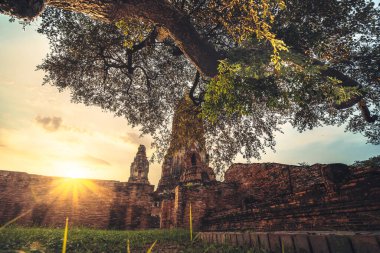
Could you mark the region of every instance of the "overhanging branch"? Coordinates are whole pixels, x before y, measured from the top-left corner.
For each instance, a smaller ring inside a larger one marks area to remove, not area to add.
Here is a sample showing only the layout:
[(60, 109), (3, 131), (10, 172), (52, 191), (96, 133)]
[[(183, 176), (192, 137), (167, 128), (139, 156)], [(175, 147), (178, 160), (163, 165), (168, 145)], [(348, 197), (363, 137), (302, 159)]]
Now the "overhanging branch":
[(195, 105), (200, 105), (203, 100), (202, 95), (200, 95), (197, 99), (194, 95), (195, 90), (199, 83), (200, 79), (200, 73), (197, 71), (195, 75), (195, 76), (192, 87), (191, 87), (189, 92), (189, 96)]
[[(323, 76), (336, 78), (341, 81), (340, 86), (345, 87), (355, 87), (359, 90), (359, 94), (353, 96), (349, 99), (339, 104), (335, 103), (333, 108), (340, 110), (349, 108), (357, 104), (359, 108), (364, 119), (369, 123), (374, 123), (378, 119), (378, 115), (371, 115), (371, 114), (364, 98), (366, 94), (363, 90), (363, 86), (355, 80), (351, 78), (339, 71), (331, 67), (324, 68), (320, 71)], [(315, 64), (321, 66), (325, 66), (321, 61), (315, 60)]]
[(86, 14), (95, 19), (104, 21), (114, 23), (124, 18), (129, 17), (145, 20), (154, 24), (159, 25), (165, 28), (175, 43), (203, 76), (211, 78), (218, 74), (217, 66), (221, 57), (214, 47), (201, 37), (199, 33), (195, 28), (186, 14), (182, 12), (167, 1), (163, 0), (138, 0), (125, 0), (121, 1), (113, 0), (88, 0), (84, 1), (72, 0), (7, 0), (0, 3), (0, 12), (20, 18), (32, 18), (37, 16), (42, 8), (43, 2), (50, 6), (70, 11)]
[(369, 123), (374, 123), (377, 119), (378, 121), (378, 116), (376, 115), (372, 115), (371, 117), (371, 114), (369, 110), (365, 100), (363, 99), (358, 102), (358, 106), (364, 119)]

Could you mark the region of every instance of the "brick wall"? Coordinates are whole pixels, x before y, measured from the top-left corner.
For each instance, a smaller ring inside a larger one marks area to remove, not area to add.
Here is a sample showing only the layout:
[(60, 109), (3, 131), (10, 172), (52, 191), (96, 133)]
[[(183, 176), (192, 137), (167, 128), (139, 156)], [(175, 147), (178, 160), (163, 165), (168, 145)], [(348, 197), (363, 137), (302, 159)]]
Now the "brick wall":
[(278, 253), (286, 252), (309, 253), (376, 253), (380, 252), (380, 234), (376, 233), (362, 233), (360, 234), (336, 232), (314, 232), (302, 233), (296, 232), (292, 233), (282, 232), (275, 233), (257, 232), (237, 232), (233, 233), (229, 232), (201, 232), (199, 238), (207, 243), (230, 244), (237, 246), (246, 246), (263, 250), (259, 252)]
[(152, 227), (151, 209), (152, 207), (151, 195), (154, 189), (153, 185), (123, 183), (115, 181), (101, 180), (77, 180), (34, 175), (20, 172), (0, 171), (0, 224), (2, 225), (18, 217), (16, 224), (40, 226), (60, 227), (64, 225), (65, 217), (69, 217), (70, 225), (102, 228), (131, 229)]
[(206, 230), (233, 230), (254, 229), (255, 231), (314, 230), (380, 230), (380, 180), (380, 168), (355, 168), (340, 164), (322, 165), (318, 164), (306, 167), (284, 165), (280, 164), (234, 164), (225, 174), (225, 183), (237, 185), (242, 205), (235, 209), (227, 208), (223, 210), (210, 209), (203, 219), (201, 229)]
[[(192, 208), (193, 228), (197, 230), (197, 229), (201, 228), (202, 224), (203, 218), (208, 216), (210, 210), (231, 210), (241, 206), (241, 202), (239, 197), (239, 193), (235, 184), (229, 184), (218, 182), (211, 182), (213, 183), (201, 184), (202, 185), (196, 184), (178, 185), (175, 189), (174, 194), (170, 201), (166, 198), (162, 203), (162, 212), (161, 217), (166, 223), (162, 224), (161, 228), (180, 227), (189, 228), (189, 223), (190, 203)], [(165, 218), (171, 217), (170, 222)], [(165, 215), (170, 212), (171, 216)], [(172, 226), (168, 226), (169, 223)]]
[(192, 206), (193, 224), (195, 230), (212, 231), (243, 230), (252, 229), (256, 231), (275, 231), (340, 230), (369, 231), (380, 230), (380, 168), (355, 168), (340, 164), (304, 166), (294, 166), (278, 164), (235, 164), (225, 173), (225, 182), (185, 183), (178, 183), (173, 191), (153, 191), (153, 185), (102, 180), (68, 180), (61, 178), (47, 177), (18, 172), (0, 171), (0, 225), (4, 224), (18, 216), (18, 224), (41, 226), (62, 226), (67, 215), (72, 225), (101, 228), (131, 229), (156, 227), (160, 225), (161, 228), (188, 227), (190, 202)]

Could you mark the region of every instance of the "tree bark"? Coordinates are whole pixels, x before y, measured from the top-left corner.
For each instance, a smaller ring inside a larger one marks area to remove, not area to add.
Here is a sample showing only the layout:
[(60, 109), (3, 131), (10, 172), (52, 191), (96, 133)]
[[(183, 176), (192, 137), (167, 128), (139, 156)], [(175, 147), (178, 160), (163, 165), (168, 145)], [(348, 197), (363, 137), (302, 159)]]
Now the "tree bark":
[[(190, 19), (164, 0), (44, 0), (46, 5), (62, 9), (86, 14), (96, 19), (108, 22), (116, 22), (121, 19), (128, 17), (140, 19), (151, 22), (166, 29), (176, 45), (193, 64), (202, 75), (209, 78), (214, 77), (218, 74), (217, 68), (220, 57), (214, 47), (202, 39), (190, 21)], [(5, 0), (0, 6), (0, 12), (23, 18), (32, 18), (40, 13), (43, 0)]]

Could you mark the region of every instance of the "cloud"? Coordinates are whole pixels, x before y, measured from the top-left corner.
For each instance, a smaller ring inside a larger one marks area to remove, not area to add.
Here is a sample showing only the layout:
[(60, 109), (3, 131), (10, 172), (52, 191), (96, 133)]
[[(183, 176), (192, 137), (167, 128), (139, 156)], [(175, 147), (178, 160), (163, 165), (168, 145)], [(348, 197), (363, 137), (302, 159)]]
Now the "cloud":
[(46, 130), (50, 132), (58, 131), (61, 126), (62, 122), (62, 118), (58, 117), (42, 117), (38, 115), (35, 119), (36, 123), (40, 125)]
[(7, 146), (3, 144), (0, 143), (0, 148), (6, 148)]
[(124, 136), (120, 136), (120, 137), (123, 141), (127, 143), (131, 143), (141, 145), (139, 144), (149, 145), (149, 141), (145, 138), (144, 137), (140, 137), (140, 135), (132, 132), (127, 132)]
[(87, 155), (83, 157), (82, 156), (82, 160), (92, 165), (105, 166), (111, 166), (111, 162), (110, 164), (108, 161), (95, 157), (88, 155)]

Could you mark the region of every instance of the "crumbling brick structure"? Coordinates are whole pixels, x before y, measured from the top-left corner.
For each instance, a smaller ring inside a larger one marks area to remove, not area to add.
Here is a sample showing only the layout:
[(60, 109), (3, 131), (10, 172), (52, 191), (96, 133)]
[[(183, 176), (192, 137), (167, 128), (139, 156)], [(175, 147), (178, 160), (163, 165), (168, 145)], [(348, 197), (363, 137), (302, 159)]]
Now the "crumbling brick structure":
[(330, 164), (326, 165), (316, 164), (312, 166), (295, 166), (271, 163), (261, 164), (234, 164), (226, 171), (224, 182), (217, 182), (212, 171), (208, 166), (208, 162), (204, 138), (204, 132), (201, 119), (197, 116), (198, 110), (187, 97), (180, 102), (174, 117), (170, 147), (163, 163), (162, 176), (155, 194), (156, 201), (160, 202), (160, 228), (181, 227), (188, 227), (189, 219), (189, 208), (191, 202), (193, 217), (193, 226), (197, 229), (213, 231), (244, 230), (267, 231), (304, 230), (380, 230), (380, 199), (380, 168), (360, 168), (352, 167), (342, 164)]
[(348, 166), (343, 164), (331, 164), (325, 165), (317, 164), (310, 166), (294, 166), (268, 163), (268, 164), (233, 164), (225, 175), (225, 183), (238, 185), (237, 190), (240, 194), (241, 204), (237, 209), (208, 210), (208, 214), (203, 218), (201, 229), (206, 230), (243, 230), (248, 229), (258, 231), (286, 231), (317, 230), (321, 231), (338, 230), (371, 231), (380, 230), (380, 202), (380, 168), (370, 167), (361, 168)]
[[(159, 182), (157, 191), (155, 193), (155, 200), (160, 203), (160, 228), (183, 227), (187, 221), (188, 209), (191, 201), (197, 212), (195, 213), (195, 227), (199, 226), (200, 219), (209, 207), (207, 200), (202, 198), (199, 192), (203, 192), (210, 187), (215, 187), (216, 181), (214, 172), (208, 165), (208, 157), (206, 151), (203, 125), (202, 121), (198, 116), (199, 110), (188, 97), (184, 97), (179, 103), (173, 119), (171, 141), (162, 166), (162, 176)], [(194, 187), (199, 195), (196, 200), (192, 198), (191, 191), (186, 191)], [(208, 189), (205, 196), (208, 196)]]
[(174, 189), (177, 185), (193, 183), (194, 184), (201, 184), (215, 181), (215, 175), (213, 171), (208, 165), (208, 156), (206, 150), (203, 124), (201, 118), (198, 118), (199, 110), (187, 96), (179, 102), (173, 118), (171, 139), (168, 151), (164, 158), (162, 169), (162, 175), (158, 185), (157, 194), (165, 194), (169, 192), (173, 193)]
[(65, 218), (69, 217), (71, 226), (81, 226), (99, 228), (128, 229), (142, 229), (160, 226), (158, 218), (151, 215), (152, 211), (152, 195), (154, 188), (147, 179), (149, 169), (148, 161), (145, 152), (145, 147), (141, 145), (138, 150), (136, 157), (131, 166), (131, 175), (127, 183), (107, 180), (97, 180), (71, 179), (33, 175), (21, 172), (0, 171), (0, 224), (3, 225), (16, 218), (16, 224), (55, 227), (64, 225)]
[(234, 164), (226, 172), (224, 182), (208, 182), (193, 184), (178, 184), (171, 194), (164, 195), (161, 204), (161, 227), (188, 227), (189, 219), (189, 206), (191, 202), (195, 229), (206, 231), (220, 231), (243, 230), (266, 231), (285, 231), (316, 230), (320, 231), (341, 230), (368, 231), (380, 230), (380, 176), (380, 168), (370, 167), (352, 167), (342, 164), (317, 164), (310, 166), (295, 166), (270, 163), (258, 164)]

